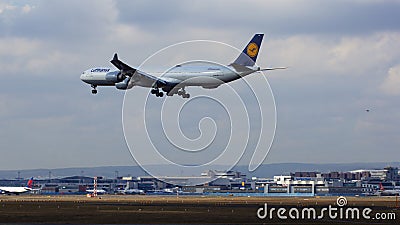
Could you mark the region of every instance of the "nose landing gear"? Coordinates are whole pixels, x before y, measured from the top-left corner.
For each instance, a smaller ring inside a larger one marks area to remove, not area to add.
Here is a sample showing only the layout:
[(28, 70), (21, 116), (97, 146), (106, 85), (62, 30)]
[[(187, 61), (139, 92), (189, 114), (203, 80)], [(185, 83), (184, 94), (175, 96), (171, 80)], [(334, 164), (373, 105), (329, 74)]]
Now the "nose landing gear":
[(97, 87), (96, 85), (91, 85), (92, 89), (93, 87), (92, 94), (97, 94), (96, 86)]

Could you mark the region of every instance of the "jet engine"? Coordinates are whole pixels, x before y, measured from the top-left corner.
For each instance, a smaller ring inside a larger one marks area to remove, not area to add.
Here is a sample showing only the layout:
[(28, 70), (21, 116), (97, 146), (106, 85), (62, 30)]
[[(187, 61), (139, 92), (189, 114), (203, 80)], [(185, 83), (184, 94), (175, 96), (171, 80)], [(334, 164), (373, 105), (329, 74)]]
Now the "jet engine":
[(105, 77), (106, 80), (109, 81), (116, 82), (114, 83), (125, 81), (123, 80), (127, 78), (119, 71), (112, 71), (114, 72), (107, 73)]
[(123, 81), (120, 82), (115, 84), (115, 87), (118, 89), (124, 90), (128, 89), (128, 85), (130, 80), (130, 77), (126, 77)]

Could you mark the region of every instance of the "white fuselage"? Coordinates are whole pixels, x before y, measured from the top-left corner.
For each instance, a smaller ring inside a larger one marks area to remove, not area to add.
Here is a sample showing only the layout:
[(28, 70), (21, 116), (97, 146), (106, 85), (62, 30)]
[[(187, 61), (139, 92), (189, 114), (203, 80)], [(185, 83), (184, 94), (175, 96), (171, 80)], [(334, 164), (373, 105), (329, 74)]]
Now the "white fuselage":
[[(179, 65), (162, 74), (160, 78), (163, 80), (174, 83), (180, 83), (184, 82), (184, 86), (201, 86), (205, 88), (216, 88), (222, 83), (227, 83), (235, 80), (252, 73), (256, 72), (256, 70), (250, 69), (243, 72), (237, 72), (234, 68), (216, 65), (214, 66), (193, 66)], [(81, 80), (89, 84), (99, 86), (114, 86), (117, 82), (111, 79), (107, 79), (107, 77), (115, 76), (121, 71), (117, 70), (113, 70), (109, 68), (94, 68), (84, 71), (80, 77)], [(154, 80), (139, 79), (141, 80), (130, 79), (129, 89), (134, 86), (149, 87), (154, 87)]]
[(0, 187), (0, 192), (5, 193), (9, 193), (18, 194), (28, 192), (32, 190), (31, 188), (25, 187)]
[(95, 68), (87, 70), (80, 76), (81, 80), (91, 85), (93, 94), (97, 93), (96, 86), (114, 86), (118, 89), (122, 90), (126, 90), (136, 86), (151, 88), (150, 93), (159, 97), (163, 97), (165, 93), (168, 96), (179, 95), (185, 98), (190, 98), (190, 94), (186, 92), (185, 87), (190, 86), (200, 86), (209, 89), (216, 88), (222, 84), (236, 80), (258, 71), (274, 70), (283, 68), (268, 68), (262, 69), (254, 66), (257, 58), (264, 34), (260, 33), (256, 33), (248, 43), (236, 59), (229, 66), (224, 66), (217, 63), (206, 61), (189, 61), (173, 67), (158, 77), (130, 66), (119, 59), (116, 52), (110, 63), (114, 65), (118, 70), (113, 70), (109, 68)]

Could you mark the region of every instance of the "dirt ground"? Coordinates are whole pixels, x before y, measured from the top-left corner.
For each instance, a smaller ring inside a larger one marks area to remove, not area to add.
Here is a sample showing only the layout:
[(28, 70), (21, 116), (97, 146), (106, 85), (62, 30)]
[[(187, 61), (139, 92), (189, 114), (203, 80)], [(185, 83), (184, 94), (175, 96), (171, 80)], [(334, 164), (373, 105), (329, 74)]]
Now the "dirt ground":
[[(290, 209), (294, 208), (299, 210), (312, 207), (318, 212), (329, 206), (340, 208), (336, 203), (337, 197), (236, 197), (232, 196), (226, 197), (192, 196), (137, 196), (105, 195), (94, 198), (88, 198), (84, 196), (39, 196), (35, 195), (11, 196), (1, 195), (0, 200), (0, 223), (21, 223), (30, 224), (34, 223), (69, 224), (400, 224), (400, 210), (396, 209), (396, 197), (346, 197), (347, 203), (342, 207), (344, 212), (348, 208), (357, 208), (361, 210), (368, 207), (372, 209), (371, 220), (362, 219), (346, 218), (343, 213), (343, 218), (330, 219), (326, 211), (323, 218), (311, 219), (307, 218), (297, 219), (286, 219), (278, 218), (277, 213), (278, 208), (285, 208), (286, 214)], [(264, 213), (265, 202), (269, 210), (273, 208), (277, 209), (261, 220), (257, 215), (257, 211), (262, 207), (261, 214)], [(387, 218), (389, 214), (393, 218), (379, 219), (375, 218), (376, 213), (383, 213)]]

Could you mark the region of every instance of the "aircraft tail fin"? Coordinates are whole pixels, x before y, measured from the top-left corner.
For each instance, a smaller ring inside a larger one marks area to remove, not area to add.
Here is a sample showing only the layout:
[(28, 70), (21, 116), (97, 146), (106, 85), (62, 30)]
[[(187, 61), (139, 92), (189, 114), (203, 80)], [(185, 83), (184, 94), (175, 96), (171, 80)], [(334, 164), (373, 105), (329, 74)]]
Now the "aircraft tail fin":
[(244, 66), (254, 66), (255, 63), (258, 55), (261, 44), (264, 34), (255, 34), (248, 44), (246, 46), (242, 52), (238, 57), (232, 64), (236, 64)]
[(26, 188), (27, 187), (28, 188), (32, 188), (33, 186), (33, 177), (32, 177), (28, 180)]
[(386, 188), (384, 188), (382, 183), (379, 183), (379, 189), (382, 191), (386, 190), (384, 189)]

